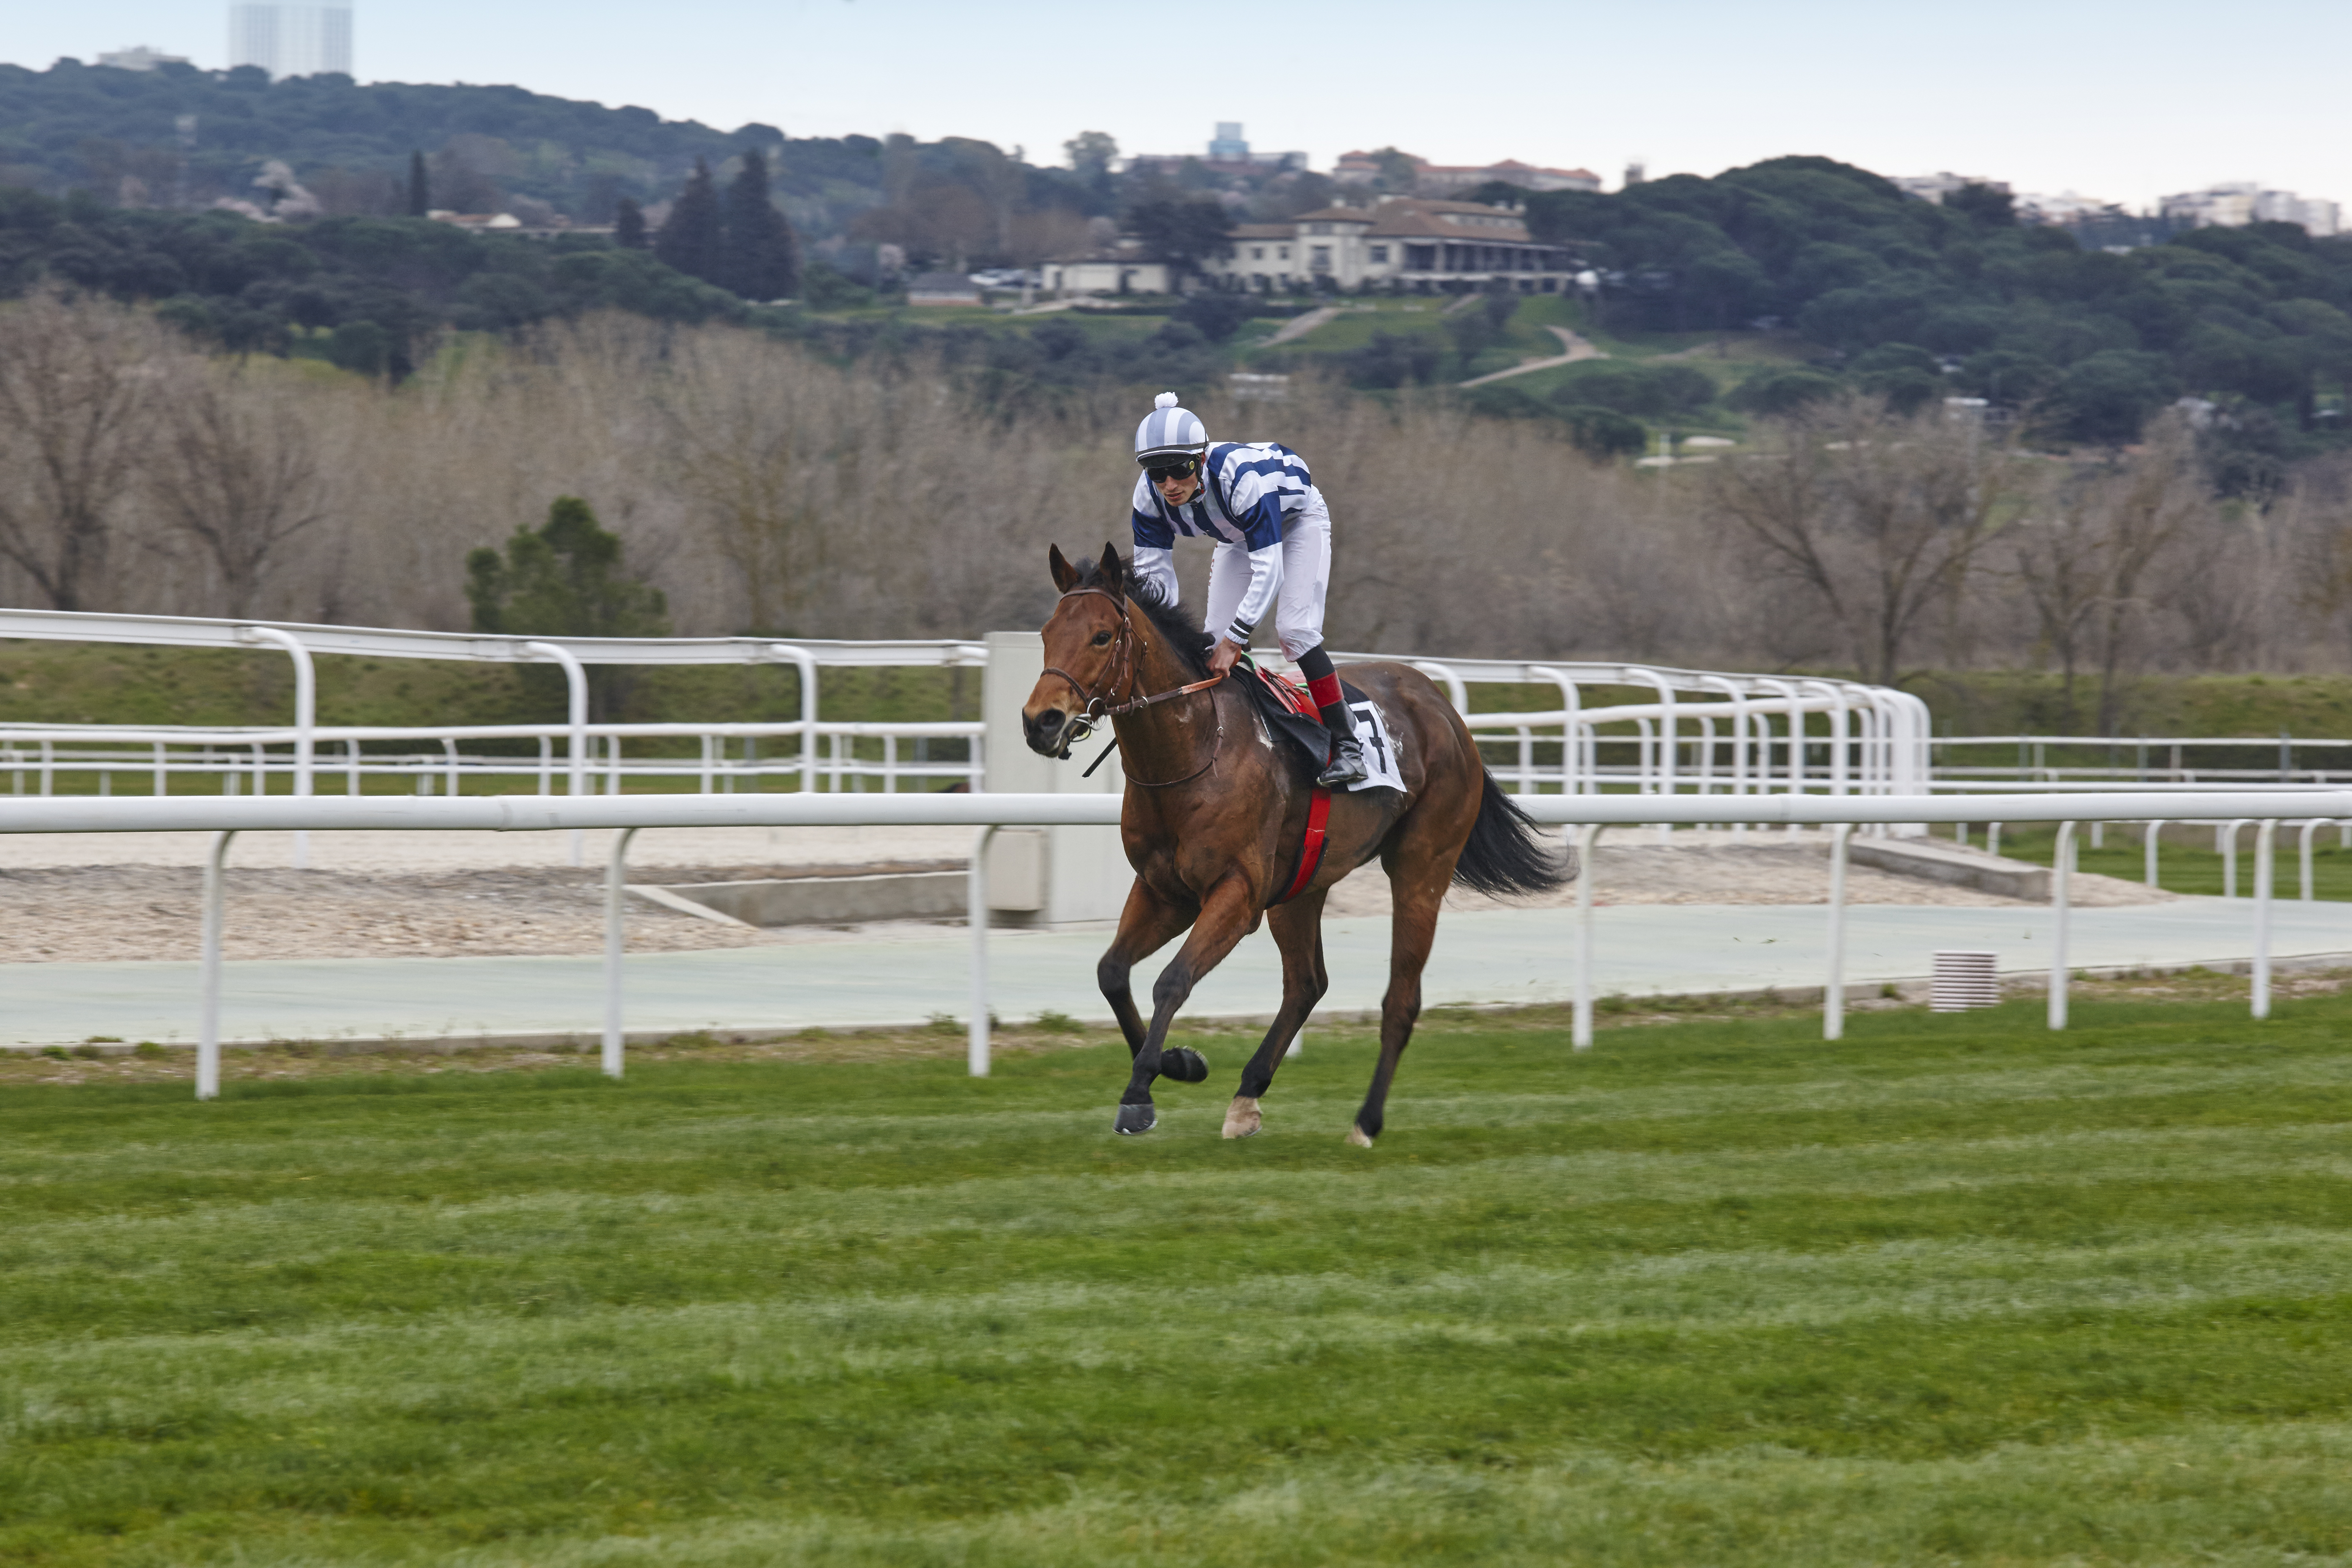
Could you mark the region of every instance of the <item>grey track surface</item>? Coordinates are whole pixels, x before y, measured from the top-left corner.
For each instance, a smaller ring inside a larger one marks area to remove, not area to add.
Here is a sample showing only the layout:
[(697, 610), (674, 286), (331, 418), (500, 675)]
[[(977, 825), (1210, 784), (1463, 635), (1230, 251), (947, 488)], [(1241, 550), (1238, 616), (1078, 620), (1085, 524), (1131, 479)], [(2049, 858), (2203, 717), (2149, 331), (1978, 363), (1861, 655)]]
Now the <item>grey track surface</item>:
[[(598, 1031), (603, 992), (599, 961), (577, 956), (262, 960), (226, 966), (223, 1036), (232, 1040), (432, 1037)], [(642, 954), (626, 960), (627, 1026), (633, 1034), (707, 1027), (731, 1032), (903, 1024), (969, 1013), (968, 932), (919, 926), (808, 945)], [(1603, 908), (1596, 916), (1595, 970), (1598, 991), (1633, 995), (1821, 986), (1826, 971), (1826, 910), (1821, 906), (1651, 906)], [(68, 1043), (97, 1036), (185, 1042), (194, 1036), (198, 971), (191, 962), (18, 964), (0, 973), (6, 996), (0, 1042)], [(1424, 989), (1427, 1005), (1559, 1003), (1572, 994), (1574, 913), (1554, 909), (1452, 913), (1443, 919)], [(1874, 906), (1848, 910), (1848, 982), (1868, 984), (1923, 977), (1937, 948), (1992, 949), (2005, 973), (2046, 972), (2053, 923), (2045, 909)], [(2251, 901), (2197, 898), (2145, 907), (2075, 910), (2070, 958), (2077, 968), (2242, 961), (2253, 951)], [(1108, 1020), (1091, 977), (1107, 933), (993, 933), (991, 937), (992, 1007), (1007, 1021), (1053, 1008), (1081, 1019)], [(1326, 923), (1330, 1012), (1376, 1009), (1387, 975), (1388, 920), (1362, 916)], [(1278, 967), (1271, 938), (1259, 931), (1199, 987), (1187, 1012), (1195, 1017), (1265, 1016), (1278, 1002)], [(2352, 952), (2352, 903), (2273, 904), (2273, 953), (2279, 957)], [(1139, 991), (1147, 995), (1157, 962), (1139, 967)]]

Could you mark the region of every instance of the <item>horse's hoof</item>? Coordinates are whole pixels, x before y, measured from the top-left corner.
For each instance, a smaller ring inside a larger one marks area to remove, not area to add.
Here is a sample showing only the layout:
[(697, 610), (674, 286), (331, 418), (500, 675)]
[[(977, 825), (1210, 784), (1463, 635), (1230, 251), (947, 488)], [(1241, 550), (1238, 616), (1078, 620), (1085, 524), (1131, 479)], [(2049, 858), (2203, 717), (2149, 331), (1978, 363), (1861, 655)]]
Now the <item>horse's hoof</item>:
[(1262, 1121), (1257, 1100), (1237, 1096), (1229, 1110), (1223, 1123), (1223, 1134), (1225, 1139), (1237, 1139), (1254, 1136), (1261, 1130)]
[(1156, 1110), (1150, 1103), (1120, 1105), (1115, 1122), (1115, 1131), (1120, 1135), (1129, 1136), (1150, 1131), (1156, 1124)]
[(1176, 1048), (1163, 1053), (1160, 1070), (1161, 1075), (1182, 1083), (1191, 1084), (1203, 1082), (1208, 1075), (1208, 1065), (1200, 1054), (1188, 1048)]
[(1346, 1142), (1352, 1146), (1367, 1149), (1373, 1148), (1373, 1139), (1366, 1134), (1360, 1127), (1352, 1125), (1346, 1138)]

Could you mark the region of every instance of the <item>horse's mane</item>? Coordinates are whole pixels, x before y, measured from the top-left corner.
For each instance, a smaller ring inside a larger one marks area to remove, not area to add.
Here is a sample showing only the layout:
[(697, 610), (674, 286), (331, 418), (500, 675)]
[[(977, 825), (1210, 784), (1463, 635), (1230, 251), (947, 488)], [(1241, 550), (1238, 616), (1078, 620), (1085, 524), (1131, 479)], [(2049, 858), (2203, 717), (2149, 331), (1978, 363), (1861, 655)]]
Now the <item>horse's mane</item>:
[(1120, 557), (1116, 581), (1108, 581), (1100, 562), (1091, 559), (1076, 563), (1075, 587), (1113, 588), (1145, 615), (1193, 679), (1203, 679), (1208, 674), (1207, 657), (1215, 640), (1202, 628), (1195, 615), (1177, 600), (1162, 598), (1158, 584), (1138, 576), (1129, 559)]

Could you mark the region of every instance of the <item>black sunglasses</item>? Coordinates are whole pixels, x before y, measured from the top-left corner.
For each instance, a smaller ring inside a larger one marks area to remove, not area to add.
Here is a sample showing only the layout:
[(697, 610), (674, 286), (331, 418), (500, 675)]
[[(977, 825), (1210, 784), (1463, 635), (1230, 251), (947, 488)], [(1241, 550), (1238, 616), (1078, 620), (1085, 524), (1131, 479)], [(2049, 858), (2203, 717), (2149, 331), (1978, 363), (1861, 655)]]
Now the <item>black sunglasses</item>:
[(1147, 466), (1144, 471), (1148, 479), (1155, 485), (1171, 480), (1188, 478), (1197, 472), (1200, 465), (1198, 458), (1187, 458), (1176, 464)]

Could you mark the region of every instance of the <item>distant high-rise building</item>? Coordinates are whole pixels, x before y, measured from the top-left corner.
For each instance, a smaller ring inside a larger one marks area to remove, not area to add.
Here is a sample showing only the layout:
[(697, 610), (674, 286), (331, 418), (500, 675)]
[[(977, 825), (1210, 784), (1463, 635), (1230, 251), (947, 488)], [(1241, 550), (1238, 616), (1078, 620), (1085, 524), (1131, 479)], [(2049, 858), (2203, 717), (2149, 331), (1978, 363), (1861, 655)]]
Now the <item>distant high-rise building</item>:
[(350, 0), (303, 0), (299, 3), (231, 5), (229, 66), (258, 66), (275, 79), (328, 73), (352, 73), (352, 14)]
[(1244, 136), (1244, 125), (1240, 122), (1215, 122), (1215, 135), (1208, 144), (1208, 157), (1211, 162), (1246, 163), (1250, 161), (1249, 146)]

